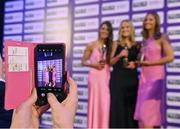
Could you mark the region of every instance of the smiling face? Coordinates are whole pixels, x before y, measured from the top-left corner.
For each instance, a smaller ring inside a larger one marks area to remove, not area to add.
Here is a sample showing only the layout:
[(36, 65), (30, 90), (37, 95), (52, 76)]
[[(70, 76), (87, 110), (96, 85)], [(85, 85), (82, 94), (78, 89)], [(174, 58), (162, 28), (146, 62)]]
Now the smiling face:
[(122, 37), (130, 37), (131, 36), (131, 32), (132, 32), (130, 24), (127, 22), (123, 22), (121, 26), (120, 31), (122, 35)]
[(118, 39), (120, 42), (126, 38), (128, 38), (133, 44), (135, 41), (135, 30), (133, 25), (131, 21), (129, 20), (123, 20), (120, 25), (119, 31), (119, 35)]
[(150, 37), (154, 37), (152, 38), (159, 39), (161, 36), (161, 30), (160, 32), (161, 24), (159, 15), (155, 12), (149, 12), (145, 17), (144, 21), (143, 22), (143, 28), (142, 35), (144, 39), (148, 39)]
[(101, 39), (105, 39), (108, 38), (109, 34), (109, 29), (107, 25), (105, 24), (103, 24), (100, 29), (100, 37)]
[(153, 14), (148, 14), (145, 19), (144, 22), (144, 28), (147, 30), (155, 30), (156, 22), (155, 16), (151, 15)]

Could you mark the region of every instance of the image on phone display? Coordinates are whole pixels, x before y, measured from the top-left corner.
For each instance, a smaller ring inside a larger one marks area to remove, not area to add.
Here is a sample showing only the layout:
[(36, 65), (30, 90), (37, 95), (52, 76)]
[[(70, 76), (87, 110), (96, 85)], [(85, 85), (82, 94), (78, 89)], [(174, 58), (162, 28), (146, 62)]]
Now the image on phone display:
[(62, 59), (54, 59), (48, 60), (49, 57), (52, 57), (52, 59), (54, 55), (54, 57), (58, 56), (58, 53), (54, 52), (43, 52), (43, 56), (44, 60), (39, 60), (38, 63), (38, 72), (37, 70), (38, 78), (38, 87), (61, 87), (62, 85), (62, 75), (63, 77), (62, 72)]

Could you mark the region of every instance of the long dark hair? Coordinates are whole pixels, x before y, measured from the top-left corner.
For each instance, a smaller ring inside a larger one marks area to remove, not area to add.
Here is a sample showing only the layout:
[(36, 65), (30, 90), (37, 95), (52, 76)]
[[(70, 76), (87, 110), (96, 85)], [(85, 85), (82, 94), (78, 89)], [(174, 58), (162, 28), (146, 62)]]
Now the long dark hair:
[[(104, 25), (106, 25), (108, 29), (109, 34), (107, 38), (105, 39), (105, 43), (107, 50), (106, 56), (107, 60), (107, 63), (110, 63), (110, 57), (112, 48), (113, 38), (113, 30), (112, 25), (110, 21), (103, 21), (105, 22), (101, 23), (99, 30), (100, 30), (100, 28)], [(100, 31), (99, 33), (99, 39), (100, 37)]]
[(153, 38), (157, 40), (160, 39), (162, 32), (161, 34), (160, 27), (160, 19), (159, 15), (155, 12), (151, 12), (147, 13), (143, 22), (143, 28), (142, 32), (143, 40), (149, 39), (148, 38), (148, 32), (145, 28), (145, 22), (148, 15), (152, 15), (155, 19), (155, 28)]

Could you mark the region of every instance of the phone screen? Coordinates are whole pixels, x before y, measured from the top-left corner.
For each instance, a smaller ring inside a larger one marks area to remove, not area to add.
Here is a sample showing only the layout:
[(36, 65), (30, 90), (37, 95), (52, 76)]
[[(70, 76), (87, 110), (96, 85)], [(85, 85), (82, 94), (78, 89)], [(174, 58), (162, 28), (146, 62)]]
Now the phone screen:
[(36, 49), (36, 55), (35, 53), (36, 59), (36, 64), (35, 68), (36, 78), (35, 80), (37, 89), (38, 97), (38, 105), (43, 105), (47, 103), (47, 93), (50, 92), (54, 93), (58, 100), (61, 101), (63, 100), (64, 94), (64, 71), (64, 63), (65, 47), (63, 44), (53, 45), (54, 44), (46, 45), (40, 44), (42, 45), (38, 45)]

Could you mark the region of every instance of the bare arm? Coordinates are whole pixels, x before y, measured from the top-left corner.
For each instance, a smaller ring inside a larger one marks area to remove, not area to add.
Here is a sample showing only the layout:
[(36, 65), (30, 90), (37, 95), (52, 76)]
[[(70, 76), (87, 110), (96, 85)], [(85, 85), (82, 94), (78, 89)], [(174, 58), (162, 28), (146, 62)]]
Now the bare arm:
[(82, 60), (82, 65), (89, 67), (95, 68), (99, 70), (103, 69), (104, 68), (104, 64), (100, 64), (99, 62), (95, 63), (91, 63), (90, 64), (89, 59), (92, 53), (93, 48), (93, 44), (91, 44), (87, 46), (84, 52), (84, 54)]
[(117, 60), (118, 62), (120, 58), (121, 57), (117, 56), (114, 57), (117, 46), (117, 42), (114, 42), (112, 46), (112, 49), (110, 61), (110, 65), (112, 65), (116, 64)]
[(110, 65), (113, 65), (117, 63), (120, 59), (121, 58), (124, 56), (127, 56), (128, 55), (127, 51), (123, 50), (117, 55), (115, 56), (114, 57), (118, 44), (117, 42), (114, 42), (112, 48), (111, 57), (110, 61)]
[(172, 62), (174, 60), (174, 56), (172, 46), (171, 48), (170, 42), (167, 36), (166, 35), (162, 35), (161, 40), (161, 45), (164, 57), (163, 57), (160, 59), (156, 61), (149, 62), (147, 65), (161, 65)]
[(89, 67), (91, 67), (91, 65), (92, 64), (88, 63), (88, 61), (91, 55), (92, 51), (92, 46), (90, 45), (88, 45), (85, 50), (84, 53), (82, 60), (82, 65)]

